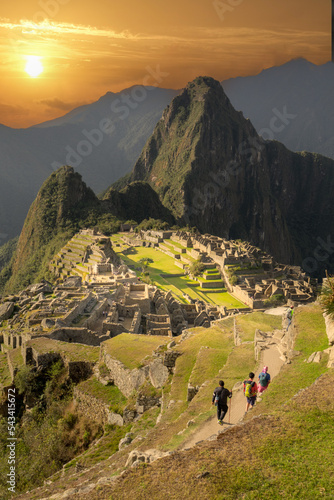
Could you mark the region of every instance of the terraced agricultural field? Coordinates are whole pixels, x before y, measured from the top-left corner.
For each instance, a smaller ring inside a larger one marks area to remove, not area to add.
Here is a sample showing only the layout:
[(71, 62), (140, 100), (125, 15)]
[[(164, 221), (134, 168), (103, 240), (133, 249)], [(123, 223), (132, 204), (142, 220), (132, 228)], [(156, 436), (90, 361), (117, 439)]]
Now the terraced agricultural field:
[[(113, 235), (111, 239), (114, 250), (130, 268), (136, 270), (138, 277), (141, 273), (141, 265), (139, 261), (144, 258), (152, 259), (153, 263), (149, 264), (147, 268), (151, 281), (160, 288), (166, 291), (170, 290), (177, 296), (180, 301), (186, 302), (182, 294), (187, 294), (194, 300), (198, 299), (213, 304), (226, 306), (228, 308), (243, 308), (246, 306), (231, 295), (224, 289), (218, 288), (211, 291), (200, 288), (198, 281), (190, 280), (187, 276), (183, 275), (184, 271), (180, 267), (176, 266), (173, 258), (156, 249), (149, 247), (130, 247), (122, 242), (121, 235)], [(213, 277), (218, 271), (212, 270)], [(115, 246), (118, 242), (122, 246)]]

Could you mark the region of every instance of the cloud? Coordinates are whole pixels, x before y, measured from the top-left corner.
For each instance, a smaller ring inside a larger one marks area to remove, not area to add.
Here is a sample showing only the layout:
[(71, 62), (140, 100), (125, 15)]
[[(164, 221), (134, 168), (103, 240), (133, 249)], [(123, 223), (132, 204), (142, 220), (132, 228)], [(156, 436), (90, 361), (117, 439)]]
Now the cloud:
[(37, 104), (45, 105), (49, 108), (54, 109), (59, 109), (64, 111), (68, 111), (83, 105), (85, 105), (89, 103), (87, 101), (77, 102), (66, 102), (56, 97), (54, 98), (44, 99), (37, 101)]

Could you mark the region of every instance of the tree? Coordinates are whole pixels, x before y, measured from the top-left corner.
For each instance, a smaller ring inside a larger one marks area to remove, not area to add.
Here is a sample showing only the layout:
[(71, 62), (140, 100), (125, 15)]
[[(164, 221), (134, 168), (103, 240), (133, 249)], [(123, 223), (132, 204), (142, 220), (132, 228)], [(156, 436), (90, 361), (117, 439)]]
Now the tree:
[(139, 260), (139, 262), (142, 266), (141, 267), (143, 275), (146, 271), (149, 265), (150, 264), (154, 262), (153, 259), (149, 258), (143, 258)]
[(205, 270), (205, 267), (203, 263), (199, 260), (195, 261), (190, 267), (190, 272), (194, 277), (202, 275)]

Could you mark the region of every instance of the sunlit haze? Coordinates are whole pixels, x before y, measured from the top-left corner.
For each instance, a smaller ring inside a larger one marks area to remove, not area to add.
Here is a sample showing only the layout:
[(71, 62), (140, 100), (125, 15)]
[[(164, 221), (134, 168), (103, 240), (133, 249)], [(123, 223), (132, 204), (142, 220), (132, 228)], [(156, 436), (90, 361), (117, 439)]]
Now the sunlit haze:
[(64, 114), (79, 105), (96, 100), (108, 91), (116, 92), (135, 84), (148, 84), (168, 88), (181, 88), (198, 75), (208, 75), (220, 80), (259, 73), (262, 69), (281, 64), (293, 58), (303, 57), (319, 65), (330, 60), (331, 41), (330, 4), (327, 0), (270, 0), (235, 1), (209, 0), (170, 0), (167, 4), (151, 0), (101, 0), (94, 2), (83, 0), (48, 0), (44, 1), (17, 0), (1, 4), (0, 13), (0, 43), (2, 72), (0, 83), (0, 123), (15, 127), (26, 127)]

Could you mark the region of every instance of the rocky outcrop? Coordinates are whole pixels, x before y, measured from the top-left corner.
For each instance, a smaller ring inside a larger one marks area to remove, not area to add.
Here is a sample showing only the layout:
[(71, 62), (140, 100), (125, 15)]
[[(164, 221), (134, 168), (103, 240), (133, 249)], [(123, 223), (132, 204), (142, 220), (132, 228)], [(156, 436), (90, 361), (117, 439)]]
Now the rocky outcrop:
[(130, 370), (122, 363), (116, 359), (112, 358), (105, 350), (103, 344), (101, 344), (101, 362), (105, 363), (110, 373), (110, 377), (113, 379), (114, 383), (121, 391), (126, 397), (130, 397), (133, 391), (137, 391), (145, 382), (149, 375), (149, 367), (147, 366), (137, 369)]
[(325, 323), (326, 327), (326, 331), (330, 345), (334, 345), (334, 320), (328, 316), (329, 315), (324, 314)]
[(149, 464), (154, 462), (156, 460), (164, 457), (170, 455), (170, 452), (164, 452), (155, 449), (151, 449), (146, 451), (136, 450), (131, 451), (129, 455), (126, 463), (126, 467), (135, 467), (141, 463), (145, 463)]
[(163, 386), (166, 382), (168, 378), (169, 374), (169, 370), (168, 369), (164, 364), (163, 360), (160, 358), (158, 358), (152, 362), (149, 366), (149, 376), (151, 383), (154, 387), (159, 388)]
[(9, 318), (12, 314), (14, 310), (14, 303), (12, 302), (6, 302), (0, 305), (0, 322)]

